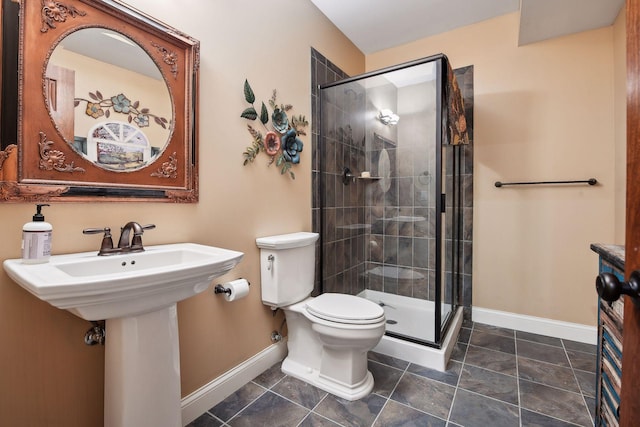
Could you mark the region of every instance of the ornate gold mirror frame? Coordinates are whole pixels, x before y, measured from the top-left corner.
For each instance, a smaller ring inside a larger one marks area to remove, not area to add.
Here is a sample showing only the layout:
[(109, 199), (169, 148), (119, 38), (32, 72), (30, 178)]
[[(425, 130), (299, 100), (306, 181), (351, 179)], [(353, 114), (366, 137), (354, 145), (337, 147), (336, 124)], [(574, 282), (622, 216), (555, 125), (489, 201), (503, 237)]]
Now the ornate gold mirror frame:
[[(141, 201), (194, 202), (198, 201), (197, 106), (200, 42), (117, 0), (2, 0), (2, 46), (3, 68), (0, 146), (0, 202), (53, 201)], [(88, 68), (73, 65), (63, 71), (72, 78), (59, 78), (51, 73), (54, 60), (60, 52), (72, 58), (71, 64), (89, 64)], [(137, 74), (137, 60), (140, 56), (156, 67), (154, 79)], [(11, 85), (11, 70), (6, 69), (17, 44), (17, 84)], [(137, 52), (123, 65), (121, 60), (130, 44)], [(107, 38), (92, 43), (89, 34), (102, 32)], [(66, 42), (80, 39), (78, 50)], [(165, 95), (161, 103), (154, 98), (159, 92)], [(142, 90), (157, 84), (161, 90)], [(110, 54), (108, 44), (118, 45)], [(12, 118), (12, 110), (17, 108), (17, 117)], [(108, 56), (116, 58), (114, 62), (107, 61)], [(156, 137), (157, 130), (163, 131), (162, 136)]]

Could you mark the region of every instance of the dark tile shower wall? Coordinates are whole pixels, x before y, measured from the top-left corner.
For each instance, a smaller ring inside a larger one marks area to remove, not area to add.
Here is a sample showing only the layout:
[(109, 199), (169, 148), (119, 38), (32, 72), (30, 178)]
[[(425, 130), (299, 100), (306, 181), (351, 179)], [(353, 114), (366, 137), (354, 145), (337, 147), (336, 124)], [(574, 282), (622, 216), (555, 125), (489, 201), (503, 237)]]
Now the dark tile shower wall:
[[(422, 111), (415, 113), (413, 104), (408, 109), (402, 101), (403, 91), (416, 92), (416, 86), (398, 89), (392, 84), (371, 89), (374, 100), (382, 100), (400, 115), (401, 124), (397, 126), (385, 126), (378, 122), (372, 122), (373, 132), (368, 135), (370, 139), (368, 157), (372, 174), (382, 177), (385, 172), (378, 170), (380, 158), (389, 157), (390, 180), (368, 186), (366, 195), (367, 221), (371, 224), (370, 251), (367, 261), (366, 289), (426, 300), (435, 296), (431, 286), (435, 281), (435, 198), (435, 182), (432, 175), (435, 168), (435, 107), (429, 120), (425, 118), (430, 112)], [(435, 102), (435, 84), (424, 84), (432, 89)], [(374, 116), (376, 111), (369, 111), (368, 116)], [(429, 88), (425, 87), (420, 90), (428, 92)]]
[(461, 235), (462, 245), (462, 285), (460, 289), (459, 303), (465, 307), (472, 307), (472, 260), (473, 238), (473, 162), (474, 140), (474, 69), (472, 65), (454, 70), (464, 100), (465, 114), (470, 144), (462, 146), (461, 153), (462, 203), (462, 231)]
[[(408, 173), (397, 159), (406, 159), (395, 145), (396, 134), (386, 132), (366, 134), (365, 123), (358, 123), (357, 116), (350, 113), (367, 109), (363, 89), (359, 94), (357, 87), (351, 84), (345, 92), (335, 90), (323, 112), (324, 140), (320, 142), (320, 95), (317, 86), (349, 77), (315, 49), (311, 49), (312, 91), (313, 230), (322, 234), (322, 264), (318, 256), (315, 292), (337, 292), (355, 294), (366, 288), (424, 299), (433, 299), (434, 291), (427, 285), (434, 282), (435, 272), (427, 267), (435, 249), (434, 231), (435, 203), (432, 199), (433, 187), (419, 192), (417, 182), (433, 185), (427, 175)], [(471, 306), (472, 191), (473, 145), (464, 147), (461, 161), (463, 177), (463, 225), (462, 235), (463, 271), (459, 300), (462, 305)], [(372, 181), (358, 180), (345, 186), (342, 181), (343, 167), (349, 167), (356, 175), (365, 170), (377, 174), (377, 161), (383, 147), (387, 150), (394, 171), (388, 192), (382, 193)], [(465, 100), (468, 126), (472, 129), (473, 95), (473, 66), (455, 71)], [(320, 190), (324, 192), (324, 212), (321, 212)], [(398, 217), (412, 217), (411, 221), (391, 221)], [(369, 274), (376, 266), (381, 274)], [(426, 256), (414, 256), (417, 252)]]
[[(321, 289), (325, 292), (335, 292), (355, 294), (364, 288), (364, 249), (366, 230), (357, 226), (364, 223), (364, 211), (362, 189), (359, 181), (345, 186), (342, 181), (342, 174), (345, 166), (356, 172), (364, 169), (364, 140), (363, 125), (358, 126), (355, 120), (347, 120), (351, 110), (362, 109), (357, 103), (363, 99), (363, 94), (358, 94), (352, 91), (341, 92), (329, 101), (329, 106), (322, 112), (325, 116), (322, 121), (327, 128), (323, 129), (324, 140), (320, 143), (320, 95), (317, 86), (349, 77), (316, 50), (311, 49), (312, 91), (312, 110), (313, 200), (312, 209), (314, 230), (322, 235), (322, 256), (317, 256), (315, 294), (319, 294)], [(321, 202), (320, 198), (321, 188), (325, 196), (323, 202), (324, 212), (320, 211)]]
[[(371, 185), (367, 194), (368, 221), (372, 224), (370, 239), (370, 253), (367, 259), (367, 289), (422, 299), (430, 299), (428, 283), (432, 283), (435, 274), (433, 258), (435, 243), (435, 230), (433, 220), (435, 212), (431, 179), (428, 175), (417, 176), (412, 167), (403, 168), (402, 155), (402, 148), (393, 141), (376, 134), (373, 138), (373, 144), (370, 156), (372, 164), (376, 164), (382, 155), (390, 157), (391, 179), (385, 192), (380, 185)], [(425, 190), (420, 191), (415, 190), (420, 186), (419, 180), (424, 181)], [(376, 167), (372, 166), (375, 174)]]

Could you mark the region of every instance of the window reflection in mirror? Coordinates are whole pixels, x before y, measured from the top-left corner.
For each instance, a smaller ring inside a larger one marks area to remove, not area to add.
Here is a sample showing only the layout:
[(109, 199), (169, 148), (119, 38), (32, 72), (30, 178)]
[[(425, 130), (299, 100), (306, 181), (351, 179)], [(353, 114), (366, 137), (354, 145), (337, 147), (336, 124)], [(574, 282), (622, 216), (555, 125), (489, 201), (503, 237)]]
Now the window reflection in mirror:
[(56, 46), (47, 62), (44, 91), (48, 110), (61, 137), (77, 152), (98, 166), (113, 171), (133, 171), (149, 165), (163, 151), (171, 136), (173, 119), (172, 100), (168, 87), (155, 62), (137, 43), (122, 34), (104, 28), (96, 27), (81, 29), (65, 36)]

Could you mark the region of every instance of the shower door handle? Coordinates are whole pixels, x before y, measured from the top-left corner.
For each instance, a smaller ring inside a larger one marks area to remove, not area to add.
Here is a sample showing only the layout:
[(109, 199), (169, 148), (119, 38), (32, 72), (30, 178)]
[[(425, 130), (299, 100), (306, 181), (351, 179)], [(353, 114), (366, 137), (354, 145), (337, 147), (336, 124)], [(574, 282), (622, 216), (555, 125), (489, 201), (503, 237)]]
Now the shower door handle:
[(637, 300), (640, 296), (640, 271), (636, 270), (632, 272), (628, 282), (620, 282), (614, 274), (610, 273), (601, 273), (597, 276), (595, 284), (598, 295), (604, 300), (610, 302), (616, 301), (623, 294), (628, 295)]

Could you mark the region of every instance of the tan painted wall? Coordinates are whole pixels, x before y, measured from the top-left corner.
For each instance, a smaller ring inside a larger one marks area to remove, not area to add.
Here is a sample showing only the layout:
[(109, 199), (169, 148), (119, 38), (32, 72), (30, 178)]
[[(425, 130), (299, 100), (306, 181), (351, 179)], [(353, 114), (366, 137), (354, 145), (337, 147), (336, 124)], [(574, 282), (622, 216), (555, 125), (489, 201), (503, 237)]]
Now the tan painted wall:
[[(367, 56), (366, 65), (368, 71), (441, 52), (447, 54), (454, 68), (474, 64), (475, 109), (473, 306), (591, 325), (596, 323), (596, 298), (593, 284), (597, 271), (597, 257), (589, 249), (590, 242), (614, 242), (615, 182), (613, 29), (610, 27), (518, 47), (518, 14), (514, 13)], [(595, 187), (581, 186), (575, 187), (495, 188), (494, 181), (513, 181), (571, 179), (584, 179), (594, 176), (602, 183)]]
[[(270, 345), (270, 333), (281, 324), (260, 302), (258, 251), (253, 240), (259, 236), (311, 229), (310, 137), (302, 137), (306, 145), (294, 182), (268, 165), (263, 154), (252, 166), (242, 167), (242, 153), (251, 139), (239, 114), (245, 107), (242, 86), (245, 78), (249, 79), (258, 99), (268, 101), (273, 88), (279, 90), (280, 101), (293, 104), (295, 113), (310, 116), (310, 46), (315, 47), (348, 73), (357, 74), (364, 71), (364, 57), (310, 2), (294, 0), (251, 1), (185, 0), (178, 2), (159, 2), (155, 0), (128, 0), (131, 5), (201, 40), (200, 145), (200, 204), (182, 205), (154, 203), (55, 204), (45, 209), (46, 219), (54, 225), (54, 254), (99, 249), (100, 237), (81, 235), (85, 227), (108, 226), (115, 230), (129, 220), (157, 224), (157, 229), (144, 233), (145, 245), (189, 241), (225, 247), (245, 252), (245, 260), (222, 280), (244, 276), (254, 284), (247, 299), (229, 303), (207, 291), (178, 305), (183, 396), (191, 392)], [(104, 348), (84, 346), (83, 338), (89, 324), (64, 311), (53, 308), (24, 291), (0, 270), (0, 424), (26, 426), (98, 426), (102, 421)], [(20, 257), (21, 225), (31, 219), (33, 204), (0, 204), (2, 223), (0, 260)]]
[(625, 244), (626, 175), (626, 21), (626, 11), (623, 7), (613, 26), (614, 48), (614, 78), (615, 146), (615, 235), (614, 244)]

